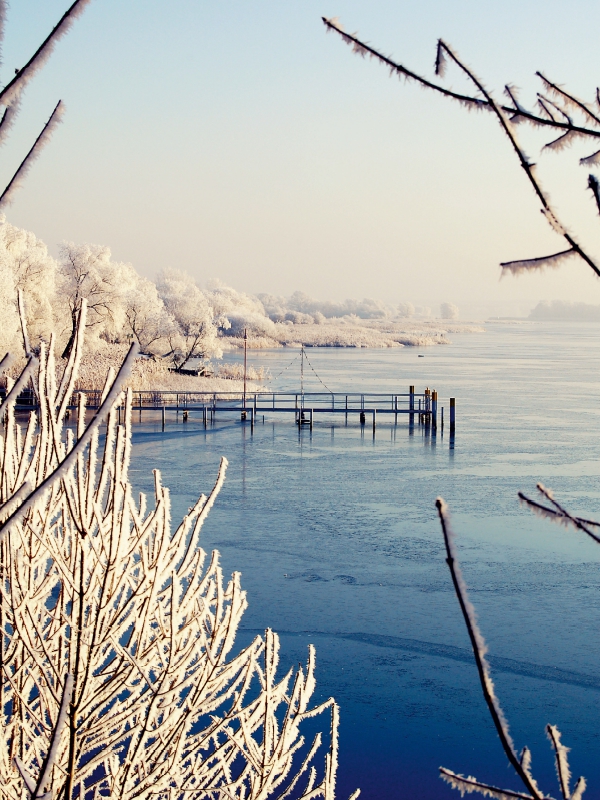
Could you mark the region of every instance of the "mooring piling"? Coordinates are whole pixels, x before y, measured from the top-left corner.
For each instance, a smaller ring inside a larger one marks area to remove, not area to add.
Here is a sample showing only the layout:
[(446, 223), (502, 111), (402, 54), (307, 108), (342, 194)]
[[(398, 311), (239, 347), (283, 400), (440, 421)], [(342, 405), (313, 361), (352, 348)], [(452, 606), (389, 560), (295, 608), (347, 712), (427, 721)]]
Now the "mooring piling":
[(456, 410), (455, 398), (450, 398), (450, 433), (452, 436), (455, 432), (455, 428)]

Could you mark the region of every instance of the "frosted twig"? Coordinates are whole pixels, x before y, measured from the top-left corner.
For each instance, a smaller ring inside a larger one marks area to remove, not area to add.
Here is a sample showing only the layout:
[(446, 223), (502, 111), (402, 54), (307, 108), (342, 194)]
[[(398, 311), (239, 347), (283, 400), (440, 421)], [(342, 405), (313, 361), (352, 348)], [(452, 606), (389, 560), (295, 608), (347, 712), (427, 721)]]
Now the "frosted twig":
[(551, 491), (547, 489), (539, 482), (537, 486), (538, 491), (552, 504), (553, 508), (549, 508), (528, 498), (524, 493), (518, 492), (519, 499), (536, 513), (567, 525), (570, 523), (575, 527), (585, 533), (596, 542), (600, 544), (600, 537), (591, 530), (589, 526), (596, 526), (600, 527), (600, 523), (595, 521), (573, 516), (559, 503), (555, 499)]
[(62, 697), (57, 720), (51, 736), (50, 745), (35, 791), (32, 795), (32, 800), (37, 800), (43, 792), (47, 790), (49, 781), (57, 759), (62, 734), (67, 724), (69, 706), (72, 699), (74, 685), (72, 674), (68, 674), (65, 678)]
[(583, 102), (579, 100), (556, 84), (548, 80), (540, 71), (536, 71), (536, 75), (541, 79), (546, 88), (557, 95), (569, 105), (573, 106), (577, 110), (581, 111), (584, 115), (588, 116), (593, 123), (597, 125), (600, 124), (600, 118)]
[(0, 539), (13, 524), (21, 520), (24, 515), (34, 504), (41, 495), (76, 462), (78, 455), (85, 450), (97, 428), (105, 418), (107, 413), (114, 405), (120, 393), (123, 381), (127, 378), (132, 364), (138, 352), (138, 343), (132, 343), (128, 354), (106, 398), (95, 414), (83, 435), (69, 454), (54, 472), (50, 474), (9, 518), (5, 522), (0, 529)]
[(470, 776), (466, 778), (447, 769), (440, 767), (439, 770), (441, 778), (452, 786), (460, 791), (462, 796), (466, 793), (471, 793), (476, 791), (486, 796), (497, 798), (499, 800), (533, 800), (531, 795), (509, 790), (503, 790), (488, 784), (483, 783)]
[(19, 287), (17, 295), (18, 297), (18, 306), (23, 344), (25, 355), (28, 358), (31, 354), (31, 350), (29, 342), (23, 297), (22, 291)]
[[(599, 214), (600, 214), (600, 185), (598, 180), (595, 175), (591, 174), (588, 177), (588, 186), (591, 190), (594, 196)], [(599, 152), (595, 155), (600, 155), (600, 150)]]
[[(333, 19), (322, 17), (323, 22), (328, 30), (332, 30), (339, 34), (347, 44), (360, 47), (363, 51), (385, 64), (392, 73), (400, 74), (410, 80), (414, 80), (424, 87), (430, 89), (473, 108), (492, 110), (488, 100), (468, 95), (457, 93), (431, 81), (401, 65), (358, 38), (355, 34), (351, 35), (345, 32), (337, 21)], [(575, 125), (571, 122), (560, 122), (553, 118), (551, 114), (544, 116), (537, 115), (515, 103), (511, 106), (501, 105), (501, 110), (510, 115), (515, 115), (528, 121), (533, 125), (573, 131), (589, 137), (600, 138), (600, 131), (593, 128)], [(445, 64), (444, 49), (439, 47), (439, 41), (436, 52), (436, 74), (443, 76), (441, 71), (437, 72), (437, 65)]]
[(5, 209), (12, 201), (12, 197), (15, 191), (20, 187), (33, 163), (39, 156), (41, 152), (50, 139), (55, 129), (62, 120), (64, 109), (61, 101), (59, 101), (41, 132), (35, 141), (32, 147), (21, 163), (11, 180), (0, 196), (0, 210)]
[[(545, 117), (526, 112), (518, 103), (508, 106), (497, 103), (475, 75), (442, 39), (437, 42), (436, 71), (439, 75), (444, 70), (447, 59), (453, 61), (472, 83), (483, 99), (456, 93), (430, 81), (398, 64), (361, 41), (354, 35), (347, 34), (336, 21), (322, 17), (327, 29), (338, 33), (346, 43), (383, 62), (394, 72), (416, 81), (421, 85), (434, 90), (471, 108), (485, 108), (495, 114), (511, 145), (534, 191), (542, 205), (542, 210), (552, 228), (568, 242), (569, 250), (552, 256), (539, 259), (504, 262), (501, 267), (515, 273), (544, 266), (556, 265), (558, 257), (572, 252), (577, 255), (600, 277), (600, 268), (559, 221), (558, 217), (551, 207), (549, 199), (535, 174), (535, 165), (531, 163), (518, 143), (510, 118), (515, 117), (526, 119), (534, 124), (560, 129), (566, 134), (600, 137), (600, 130), (575, 125), (565, 112), (561, 111), (567, 121), (562, 123), (552, 115), (544, 104)], [(576, 106), (595, 126), (600, 127), (600, 119), (584, 104), (569, 95), (538, 73), (546, 86), (559, 94), (562, 99)], [(562, 136), (548, 146), (555, 146), (566, 141)]]
[(6, 141), (20, 110), (20, 101), (17, 99), (10, 105), (6, 107), (0, 120), (0, 146), (2, 146)]
[(26, 64), (17, 72), (15, 76), (0, 93), (0, 103), (6, 106), (11, 105), (20, 95), (28, 83), (47, 61), (51, 55), (58, 40), (68, 32), (76, 18), (81, 15), (91, 0), (75, 0)]
[(543, 796), (517, 756), (504, 714), (497, 698), (486, 658), (487, 647), (479, 629), (474, 608), (469, 599), (467, 590), (456, 554), (453, 534), (450, 527), (447, 506), (442, 498), (438, 496), (436, 503), (443, 533), (447, 556), (446, 560), (449, 567), (455, 591), (469, 635), (484, 697), (504, 751), (511, 765), (533, 798), (541, 800)]
[(539, 269), (550, 268), (557, 268), (568, 258), (577, 254), (573, 248), (547, 256), (507, 262), (502, 262), (500, 265), (504, 271), (516, 274)]
[(496, 104), (481, 82), (467, 66), (463, 63), (449, 46), (440, 39), (440, 44), (448, 55), (473, 83), (485, 98), (494, 112), (501, 126), (510, 142), (522, 168), (525, 172), (529, 181), (542, 205), (542, 211), (552, 228), (567, 241), (571, 249), (581, 257), (599, 277), (600, 269), (567, 231), (558, 220), (557, 215), (551, 207), (549, 198), (542, 188), (540, 183), (535, 174), (534, 165), (528, 159), (519, 144), (511, 124), (502, 108)]

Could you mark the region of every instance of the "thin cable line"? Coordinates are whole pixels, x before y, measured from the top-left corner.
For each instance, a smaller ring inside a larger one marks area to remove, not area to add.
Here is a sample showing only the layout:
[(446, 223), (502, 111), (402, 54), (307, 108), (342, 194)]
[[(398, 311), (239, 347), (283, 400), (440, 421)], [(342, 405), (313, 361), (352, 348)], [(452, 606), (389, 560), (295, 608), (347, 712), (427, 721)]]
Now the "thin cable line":
[(268, 379), (269, 383), (275, 380), (286, 371), (289, 367), (293, 365), (300, 355), (298, 354), (283, 370), (275, 376)]
[(306, 354), (306, 352), (304, 349), (304, 356), (306, 359), (313, 372), (322, 385), (326, 388), (329, 393), (334, 394), (334, 393), (324, 382), (317, 373), (311, 363)]

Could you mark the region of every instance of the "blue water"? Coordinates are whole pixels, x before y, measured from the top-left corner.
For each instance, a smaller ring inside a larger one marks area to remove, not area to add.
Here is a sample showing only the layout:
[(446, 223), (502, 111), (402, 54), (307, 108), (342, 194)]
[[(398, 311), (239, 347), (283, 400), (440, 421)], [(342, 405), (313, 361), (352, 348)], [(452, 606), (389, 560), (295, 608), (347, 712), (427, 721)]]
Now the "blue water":
[[(176, 520), (200, 493), (211, 488), (221, 454), (230, 461), (227, 482), (204, 528), (204, 549), (219, 549), (226, 574), (239, 569), (249, 598), (240, 644), (268, 626), (281, 633), (281, 669), (305, 660), (308, 642), (317, 645), (317, 701), (333, 695), (341, 705), (339, 798), (361, 786), (364, 798), (443, 798), (457, 795), (436, 774), (440, 765), (506, 788), (521, 788), (508, 767), (486, 709), (447, 567), (434, 502), (440, 493), (450, 505), (464, 572), (488, 644), (494, 679), (518, 749), (527, 744), (533, 752), (533, 771), (545, 791), (558, 795), (552, 756), (543, 728), (548, 721), (558, 726), (570, 748), (573, 773), (588, 778), (587, 798), (600, 798), (600, 742), (597, 721), (600, 698), (600, 574), (600, 548), (580, 534), (538, 519), (516, 502), (519, 488), (533, 495), (538, 479), (552, 488), (569, 508), (585, 517), (599, 511), (600, 325), (528, 324), (488, 325), (484, 334), (455, 335), (453, 345), (426, 349), (361, 350), (313, 349), (307, 352), (314, 369), (332, 390), (407, 392), (409, 384), (436, 389), (448, 415), (448, 397), (457, 397), (457, 431), (453, 450), (447, 433), (433, 438), (417, 425), (411, 435), (406, 417), (396, 426), (381, 418), (375, 436), (355, 418), (317, 419), (313, 430), (297, 430), (288, 415), (250, 427), (228, 416), (205, 430), (199, 419), (183, 424), (169, 417), (163, 434), (157, 418), (135, 427), (133, 476), (137, 486), (151, 490), (150, 467), (158, 466), (172, 492)], [(275, 376), (297, 355), (291, 349), (250, 353), (251, 364), (268, 365)], [(275, 380), (276, 389), (298, 388), (298, 361)], [(306, 370), (307, 390), (321, 387), (310, 370)]]

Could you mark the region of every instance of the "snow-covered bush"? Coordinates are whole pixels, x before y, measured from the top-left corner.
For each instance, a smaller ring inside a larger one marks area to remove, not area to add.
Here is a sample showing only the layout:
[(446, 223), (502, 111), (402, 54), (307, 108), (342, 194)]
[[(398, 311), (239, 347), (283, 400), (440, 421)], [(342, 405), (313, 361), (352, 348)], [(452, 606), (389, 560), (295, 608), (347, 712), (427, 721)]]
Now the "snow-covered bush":
[[(106, 378), (101, 409), (86, 423), (85, 395), (79, 394), (75, 428), (64, 425), (83, 352), (86, 304), (82, 301), (68, 363), (57, 378), (53, 342), (41, 345), (39, 361), (33, 356), (0, 408), (5, 423), (0, 451), (0, 611), (2, 618), (0, 691), (1, 713), (0, 782), (4, 798), (97, 798), (105, 796), (146, 800), (202, 799), (261, 800), (271, 797), (335, 798), (338, 711), (333, 699), (310, 708), (315, 685), (315, 653), (311, 646), (307, 666), (277, 677), (279, 640), (270, 630), (240, 651), (235, 649), (235, 635), (248, 602), (237, 572), (225, 582), (216, 551), (209, 559), (199, 544), (202, 526), (223, 484), (227, 463), (223, 458), (212, 490), (194, 503), (175, 531), (170, 528), (170, 495), (155, 470), (153, 499), (135, 495), (128, 474), (131, 451), (132, 394), (120, 388), (136, 353), (133, 345), (115, 380), (112, 369)], [(15, 419), (15, 399), (28, 380), (33, 380), (39, 406), (23, 432)], [(306, 746), (300, 729), (305, 719), (329, 713), (328, 734), (320, 733)]]

